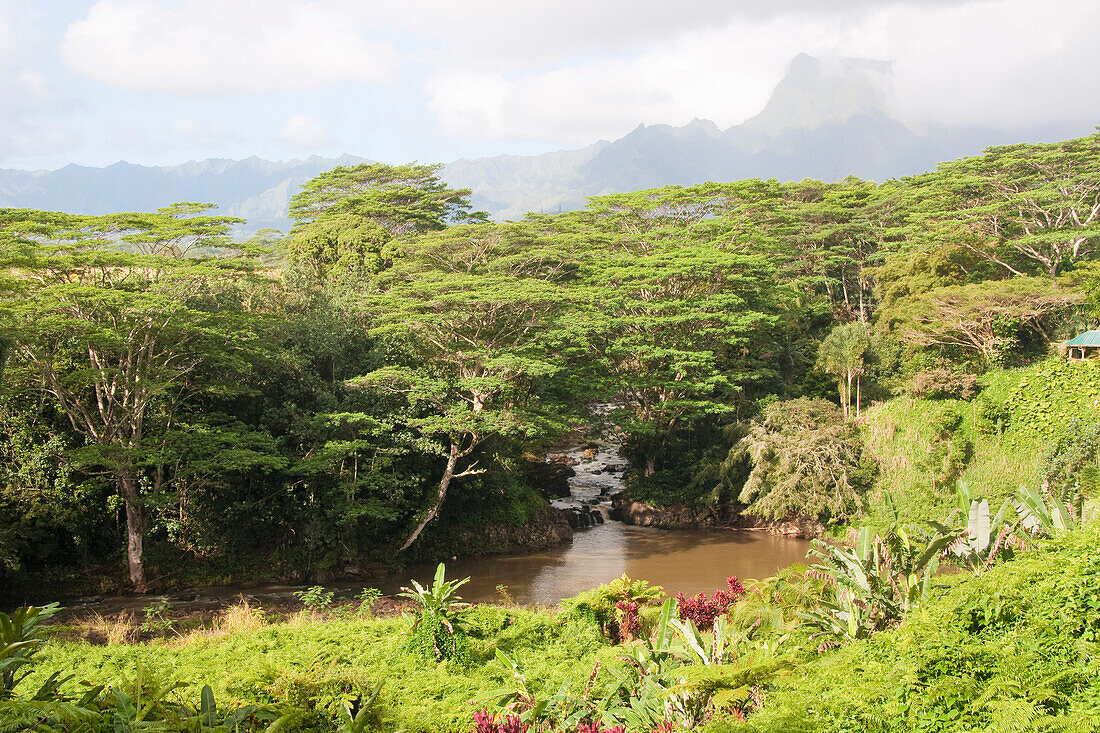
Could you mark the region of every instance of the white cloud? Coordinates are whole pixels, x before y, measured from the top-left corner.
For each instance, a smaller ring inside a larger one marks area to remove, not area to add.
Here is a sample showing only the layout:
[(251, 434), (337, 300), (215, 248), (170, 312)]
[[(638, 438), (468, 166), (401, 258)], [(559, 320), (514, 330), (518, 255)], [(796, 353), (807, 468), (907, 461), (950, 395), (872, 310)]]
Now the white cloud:
[(302, 114), (295, 114), (287, 119), (281, 131), (281, 140), (294, 147), (313, 151), (326, 145), (330, 142), (330, 138), (323, 128), (312, 118)]
[[(396, 2), (368, 9), (373, 22), (432, 40), (436, 57), (450, 64), (487, 71), (536, 70), (564, 61), (639, 54), (693, 31), (766, 23), (781, 17), (788, 26), (807, 18), (845, 15), (871, 7), (917, 5), (926, 10), (964, 3), (974, 0), (679, 0), (673, 3), (666, 0), (560, 0), (553, 2), (526, 2), (514, 0), (418, 0), (414, 2)], [(362, 16), (355, 2), (345, 2), (345, 11)]]
[[(986, 125), (1009, 129), (1068, 121), (1078, 123), (1100, 120), (1100, 97), (1095, 94), (1094, 70), (1100, 65), (1100, 47), (1094, 41), (1095, 30), (1100, 27), (1100, 4), (1086, 0), (1047, 0), (1040, 6), (1029, 0), (1012, 0), (1008, 2), (979, 2), (947, 10), (930, 19), (916, 9), (905, 9), (894, 14), (882, 36), (881, 48), (892, 56), (899, 114), (906, 120)], [(1048, 23), (1050, 18), (1074, 19), (1070, 22)]]
[(186, 0), (168, 4), (151, 0), (102, 0), (91, 7), (86, 17), (68, 25), (61, 48), (61, 57), (71, 69), (105, 83), (129, 89), (191, 95), (248, 93), (285, 89), (301, 89), (323, 83), (345, 81), (381, 82), (389, 79), (398, 57), (389, 42), (369, 40), (355, 23), (349, 23), (336, 2), (297, 3), (290, 0)]
[(498, 138), (559, 140), (574, 144), (621, 136), (641, 122), (683, 124), (695, 117), (709, 118), (725, 128), (760, 110), (791, 58), (821, 35), (821, 24), (793, 26), (781, 18), (755, 23), (751, 33), (744, 33), (739, 21), (713, 28), (695, 29), (629, 59), (599, 59), (587, 63), (514, 76), (457, 70), (441, 73), (427, 83), (432, 106), (445, 132)]
[(492, 139), (544, 139), (576, 144), (620, 136), (640, 122), (682, 124), (696, 116), (712, 119), (725, 129), (760, 110), (791, 59), (801, 51), (820, 56), (852, 56), (892, 61), (893, 112), (909, 123), (971, 124), (1016, 129), (1045, 122), (1100, 120), (1100, 99), (1090, 93), (1092, 72), (1100, 63), (1100, 49), (1089, 36), (1100, 24), (1100, 4), (1086, 0), (1049, 0), (1041, 11), (1044, 17), (1076, 18), (1073, 24), (1040, 23), (1032, 0), (975, 0), (929, 4), (848, 2), (841, 12), (805, 12), (795, 15), (799, 0), (776, 3), (773, 12), (740, 13), (705, 26), (674, 29), (664, 38), (639, 53), (575, 59), (570, 63), (502, 72), (485, 69), (479, 61), (456, 61), (427, 82), (430, 104), (445, 133)]
[(0, 105), (0, 161), (18, 159), (70, 149), (79, 141), (79, 131), (71, 129), (54, 118), (59, 114), (70, 111), (73, 105), (57, 93), (46, 75), (36, 67), (41, 62), (42, 44), (38, 26), (39, 16), (34, 6), (12, 0), (0, 0), (0, 96), (6, 103)]

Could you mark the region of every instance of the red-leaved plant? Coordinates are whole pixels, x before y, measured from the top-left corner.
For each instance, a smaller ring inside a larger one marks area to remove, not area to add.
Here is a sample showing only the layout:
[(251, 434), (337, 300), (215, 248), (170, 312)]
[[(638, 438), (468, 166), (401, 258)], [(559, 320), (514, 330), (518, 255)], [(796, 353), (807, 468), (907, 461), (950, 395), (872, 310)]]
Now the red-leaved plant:
[(685, 597), (682, 592), (677, 594), (677, 600), (679, 616), (684, 620), (691, 620), (699, 630), (712, 630), (715, 621), (718, 617), (728, 612), (729, 608), (743, 596), (745, 592), (744, 588), (736, 576), (731, 576), (726, 579), (728, 590), (718, 589), (709, 599), (703, 591), (691, 598)]
[(599, 721), (593, 722), (578, 722), (575, 729), (574, 733), (625, 733), (625, 728), (621, 725), (603, 729)]
[(615, 607), (619, 613), (618, 630), (619, 641), (631, 641), (639, 638), (641, 627), (638, 611), (638, 607), (637, 603), (627, 600), (616, 601)]
[[(526, 733), (530, 726), (525, 723), (521, 723), (517, 715), (497, 716), (485, 710), (474, 714), (475, 729), (473, 733)], [(625, 727), (621, 725), (603, 728), (600, 721), (582, 721), (577, 723), (571, 731), (562, 730), (557, 733), (625, 733)], [(651, 733), (671, 733), (676, 729), (672, 721), (665, 721)]]
[(526, 733), (530, 725), (522, 722), (518, 715), (496, 716), (485, 709), (474, 714), (474, 733)]

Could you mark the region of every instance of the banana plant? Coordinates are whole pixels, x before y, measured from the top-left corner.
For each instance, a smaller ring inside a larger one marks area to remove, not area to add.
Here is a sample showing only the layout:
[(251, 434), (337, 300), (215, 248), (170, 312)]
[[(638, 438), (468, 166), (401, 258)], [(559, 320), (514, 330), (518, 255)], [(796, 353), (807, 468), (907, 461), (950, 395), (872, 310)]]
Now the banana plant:
[(1064, 531), (1076, 524), (1083, 510), (1083, 497), (1079, 492), (1072, 503), (1055, 496), (1047, 497), (1034, 487), (1022, 486), (1017, 489), (1017, 501), (1016, 508), (1020, 518), (1021, 526), (1035, 536), (1045, 536)]
[[(31, 606), (18, 608), (10, 615), (0, 612), (0, 700), (11, 699), (14, 695), (15, 687), (31, 673), (29, 667), (33, 662), (32, 658), (36, 647), (42, 643), (41, 635), (43, 622), (55, 615), (61, 609), (56, 602), (42, 607)], [(63, 682), (56, 674), (43, 685), (32, 699), (47, 699), (50, 692)]]
[[(1010, 541), (1020, 522), (1008, 522), (1008, 516), (1011, 505), (1007, 500), (1003, 503), (995, 516), (990, 517), (990, 505), (985, 498), (975, 498), (965, 480), (960, 480), (956, 485), (957, 508), (943, 523), (929, 522), (930, 526), (942, 533), (955, 532), (960, 536), (947, 547), (947, 554), (953, 556), (957, 562), (974, 572), (980, 573), (989, 568), (997, 558), (1012, 556), (1013, 548)], [(965, 525), (960, 525), (961, 518), (965, 518)]]
[(461, 597), (456, 593), (459, 588), (470, 581), (469, 577), (455, 581), (446, 581), (445, 576), (445, 563), (440, 563), (437, 567), (432, 585), (426, 588), (415, 580), (411, 580), (412, 588), (403, 587), (397, 596), (412, 599), (420, 605), (420, 613), (413, 625), (414, 630), (424, 617), (437, 617), (452, 635), (454, 634), (453, 617), (455, 611), (468, 607), (468, 603), (461, 602)]
[(808, 553), (822, 561), (809, 569), (836, 587), (835, 599), (824, 599), (817, 609), (801, 614), (804, 621), (821, 629), (822, 633), (843, 641), (862, 637), (883, 629), (898, 621), (930, 592), (940, 553), (964, 532), (942, 527), (931, 536), (900, 524), (895, 511), (894, 523), (883, 535), (873, 537), (866, 526), (860, 530), (854, 547), (840, 547), (816, 540)]

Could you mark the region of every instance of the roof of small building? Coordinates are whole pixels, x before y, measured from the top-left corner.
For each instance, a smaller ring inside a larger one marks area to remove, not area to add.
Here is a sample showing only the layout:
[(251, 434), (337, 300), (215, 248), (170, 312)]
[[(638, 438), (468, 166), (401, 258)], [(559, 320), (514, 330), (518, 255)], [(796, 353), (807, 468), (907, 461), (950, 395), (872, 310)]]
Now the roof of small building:
[(1100, 346), (1100, 330), (1089, 330), (1065, 342), (1065, 346), (1079, 347)]

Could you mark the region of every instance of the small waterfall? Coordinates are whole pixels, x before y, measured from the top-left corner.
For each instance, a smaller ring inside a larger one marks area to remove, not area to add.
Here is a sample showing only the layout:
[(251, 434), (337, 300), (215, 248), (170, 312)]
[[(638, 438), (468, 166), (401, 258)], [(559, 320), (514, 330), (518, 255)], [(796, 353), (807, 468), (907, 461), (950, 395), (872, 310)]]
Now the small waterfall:
[(567, 465), (573, 468), (576, 474), (568, 479), (570, 496), (551, 501), (552, 506), (570, 512), (570, 521), (574, 528), (578, 528), (601, 524), (608, 520), (613, 497), (624, 489), (623, 474), (627, 465), (625, 459), (618, 453), (618, 444), (607, 442), (589, 442), (569, 449), (548, 455), (547, 461)]

